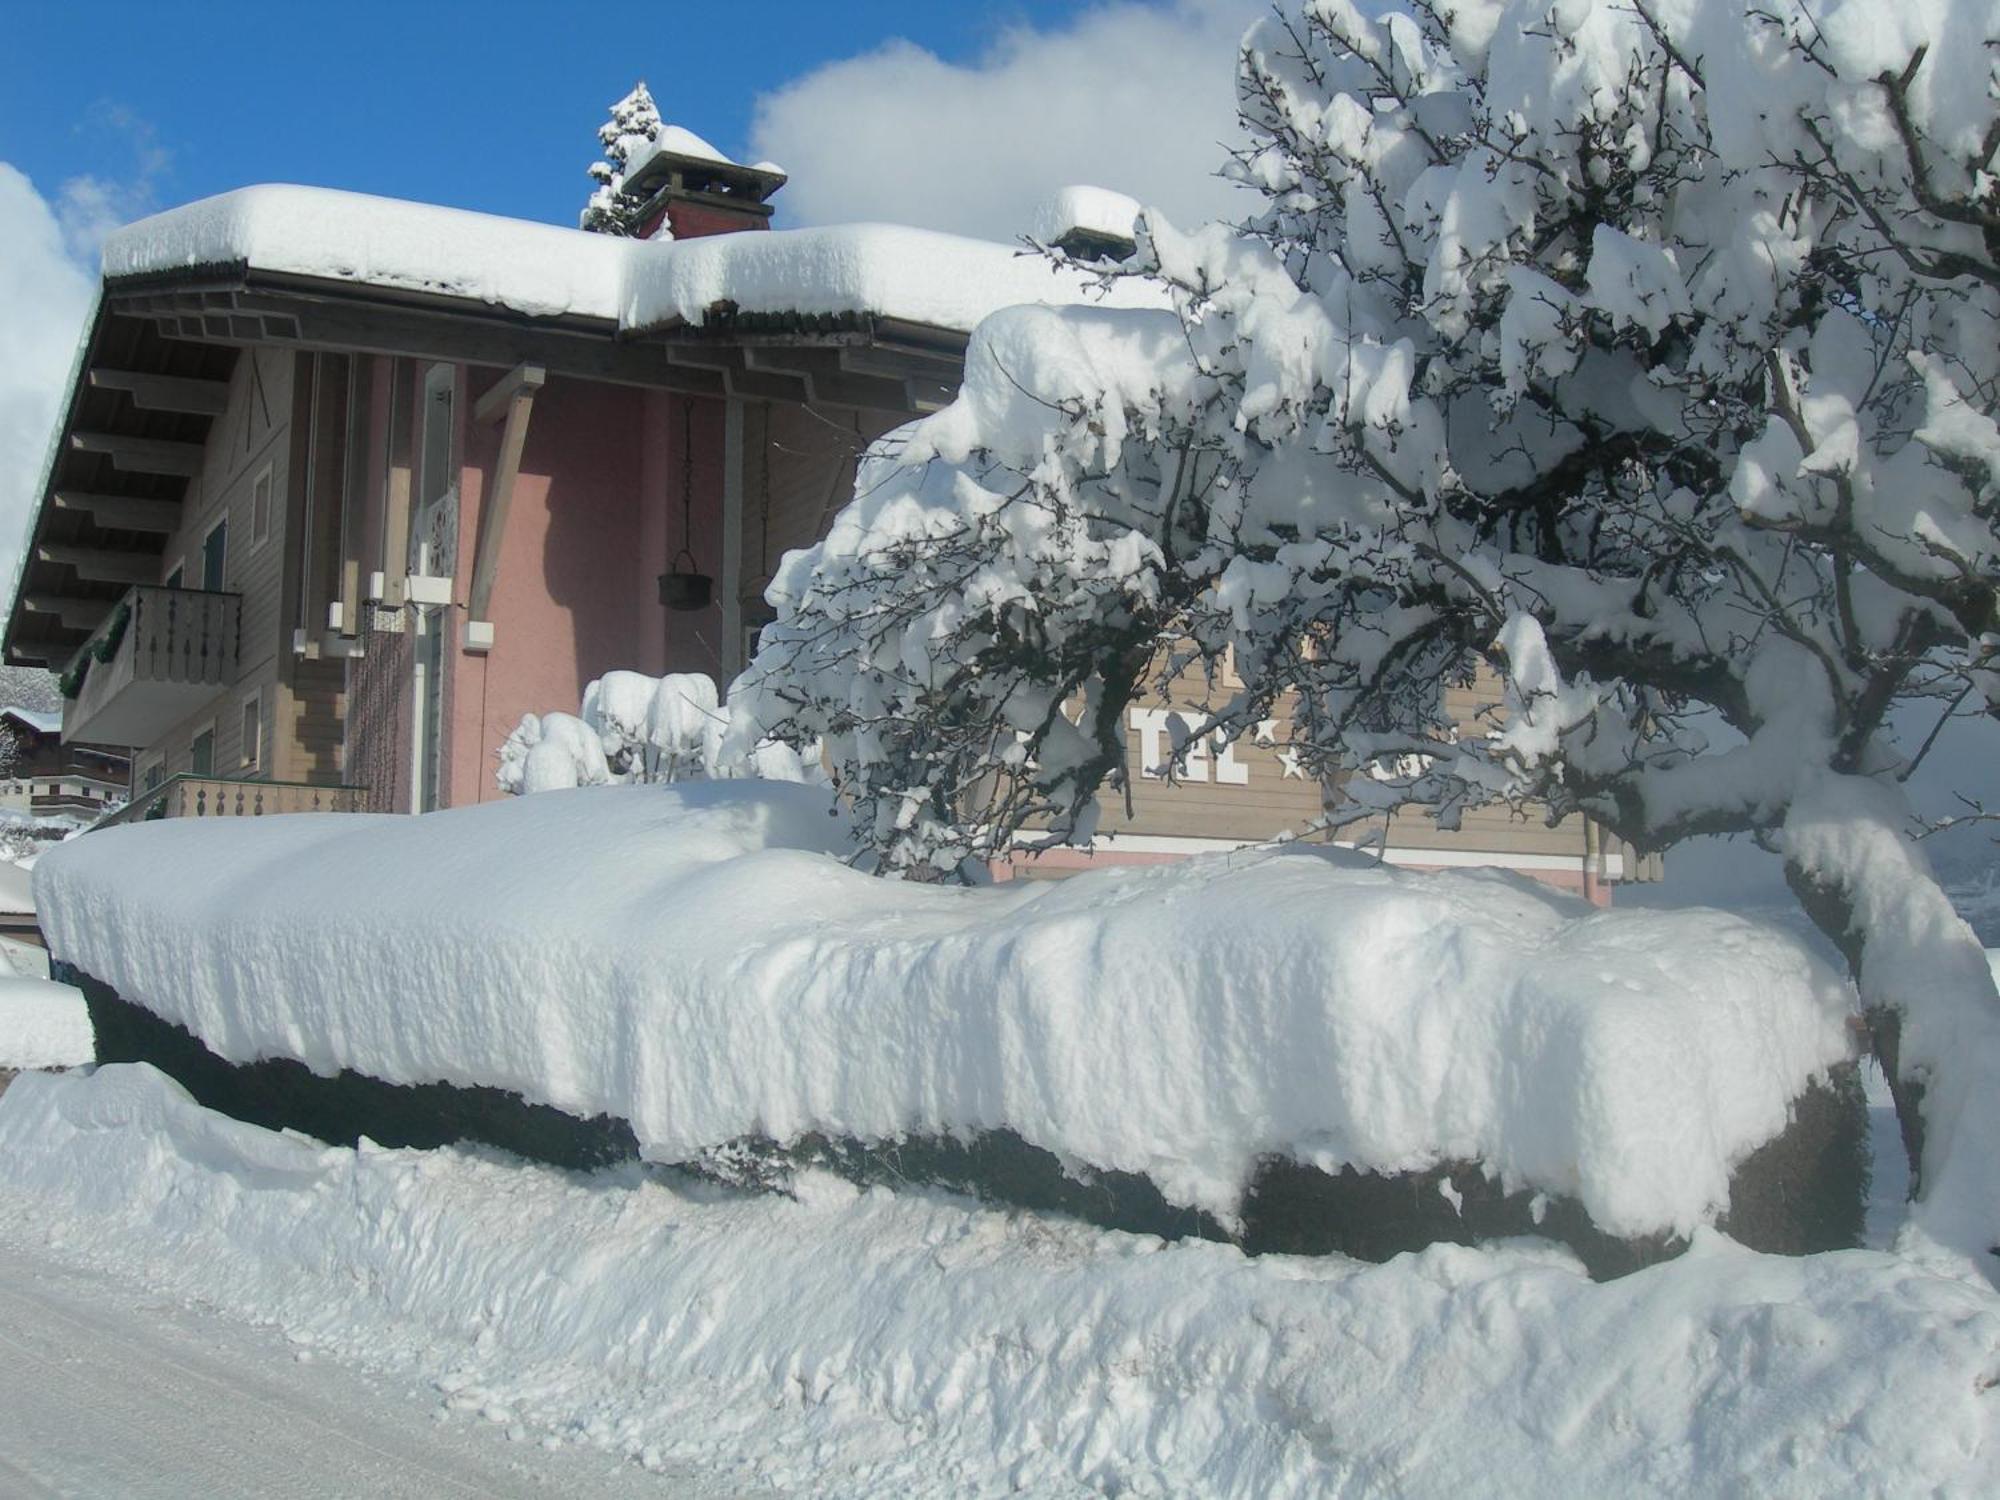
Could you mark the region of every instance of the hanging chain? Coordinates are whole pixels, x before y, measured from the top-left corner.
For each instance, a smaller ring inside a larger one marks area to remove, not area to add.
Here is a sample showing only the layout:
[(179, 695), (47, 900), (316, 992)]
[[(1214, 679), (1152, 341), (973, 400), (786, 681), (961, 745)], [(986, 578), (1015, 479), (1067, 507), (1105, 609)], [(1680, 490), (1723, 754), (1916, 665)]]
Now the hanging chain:
[(684, 518), (684, 550), (692, 563), (691, 537), (693, 484), (692, 423), (692, 399), (683, 397), (683, 418), (682, 491)]
[(770, 432), (772, 406), (768, 401), (763, 404), (762, 439), (760, 446), (760, 514), (759, 577), (767, 581), (770, 577), (769, 540), (771, 500), (770, 487), (771, 441)]

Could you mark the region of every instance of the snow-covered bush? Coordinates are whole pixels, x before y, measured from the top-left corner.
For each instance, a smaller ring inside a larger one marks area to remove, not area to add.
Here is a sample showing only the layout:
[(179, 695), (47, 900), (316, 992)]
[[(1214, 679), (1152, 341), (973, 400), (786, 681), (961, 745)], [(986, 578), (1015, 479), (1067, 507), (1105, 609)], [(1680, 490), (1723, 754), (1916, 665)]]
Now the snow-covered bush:
[[(2000, 1240), (2000, 1008), (1980, 947), (1925, 869), (1899, 780), (1929, 746), (1897, 743), (1891, 715), (1928, 707), (1947, 737), (1959, 713), (2000, 713), (2000, 194), (1995, 11), (1957, 1), (1411, 0), (1375, 15), (1349, 0), (1308, 0), (1251, 29), (1240, 52), (1240, 105), (1252, 140), (1230, 169), (1265, 200), (1251, 223), (1183, 232), (1149, 214), (1135, 265), (1172, 288), (1172, 312), (1013, 308), (974, 335), (961, 399), (875, 454), (824, 543), (787, 560), (769, 594), (779, 616), (732, 696), (739, 735), (826, 740), (835, 777), (887, 868), (948, 868), (1033, 836), (1081, 842), (1125, 775), (1125, 709), (1170, 642), (1168, 669), (1205, 663), (1218, 685), (1210, 731), (1243, 733), (1289, 694), (1296, 753), (1327, 785), (1334, 822), (1415, 805), (1448, 824), (1482, 803), (1589, 815), (1644, 852), (1704, 833), (1748, 833), (1780, 852), (1811, 916), (1846, 952), (1921, 1169), (1926, 1227), (1968, 1251)], [(1458, 732), (1444, 695), (1483, 668), (1504, 680), (1507, 702), (1485, 734)], [(1227, 652), (1244, 685), (1220, 687)]]
[(658, 783), (750, 777), (768, 780), (824, 783), (816, 755), (803, 757), (787, 743), (767, 741), (725, 751), (729, 713), (719, 705), (715, 681), (701, 673), (678, 673), (656, 678), (635, 671), (615, 670), (587, 684), (578, 713), (527, 714), (499, 749), (496, 782), (502, 792), (515, 794), (618, 782)]
[(501, 745), (496, 779), (501, 791), (519, 794), (603, 784), (613, 781), (598, 733), (582, 720), (569, 714), (554, 712), (541, 715), (528, 714)]

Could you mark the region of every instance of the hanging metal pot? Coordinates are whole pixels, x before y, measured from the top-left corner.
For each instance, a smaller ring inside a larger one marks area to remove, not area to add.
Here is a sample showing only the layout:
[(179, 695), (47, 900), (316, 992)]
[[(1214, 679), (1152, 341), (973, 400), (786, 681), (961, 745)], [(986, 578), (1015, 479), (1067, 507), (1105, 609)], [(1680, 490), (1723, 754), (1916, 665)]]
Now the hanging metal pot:
[(670, 610), (693, 611), (707, 608), (713, 596), (713, 580), (710, 575), (698, 571), (690, 550), (683, 548), (672, 560), (673, 565), (668, 572), (658, 575), (659, 602)]

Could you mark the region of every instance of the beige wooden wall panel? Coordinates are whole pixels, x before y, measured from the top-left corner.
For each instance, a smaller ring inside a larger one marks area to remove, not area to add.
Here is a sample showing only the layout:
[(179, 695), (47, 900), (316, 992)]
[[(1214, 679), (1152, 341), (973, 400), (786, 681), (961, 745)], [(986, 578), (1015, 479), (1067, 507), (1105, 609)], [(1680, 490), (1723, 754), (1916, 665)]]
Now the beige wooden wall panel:
[[(1286, 763), (1287, 714), (1281, 701), (1266, 745), (1248, 734), (1231, 746), (1228, 757), (1244, 777), (1239, 784), (1222, 780), (1215, 748), (1190, 762), (1180, 780), (1169, 782), (1148, 774), (1147, 736), (1128, 722), (1128, 767), (1132, 786), (1130, 815), (1122, 798), (1106, 798), (1102, 827), (1107, 832), (1174, 838), (1254, 840), (1307, 832), (1324, 809), (1320, 785)], [(1531, 807), (1523, 817), (1502, 806), (1466, 812), (1458, 831), (1444, 829), (1422, 814), (1409, 813), (1353, 825), (1340, 836), (1350, 840), (1385, 831), (1391, 847), (1461, 853), (1571, 857), (1581, 862), (1584, 852), (1584, 819), (1572, 816), (1549, 828)], [(1179, 714), (1190, 726), (1200, 721), (1206, 705), (1224, 703), (1237, 684), (1226, 676), (1211, 685), (1194, 669), (1178, 675), (1164, 692), (1147, 693), (1139, 707)], [(1483, 734), (1496, 720), (1486, 711), (1498, 706), (1502, 696), (1498, 680), (1486, 675), (1469, 687), (1447, 689), (1446, 705), (1468, 734)], [(1149, 764), (1156, 766), (1170, 755), (1170, 739), (1163, 732)]]
[[(193, 737), (211, 721), (215, 728), (214, 769), (220, 777), (241, 774), (242, 700), (259, 691), (265, 767), (269, 767), (278, 661), (291, 643), (280, 619), (286, 488), (290, 474), (294, 357), (288, 352), (250, 348), (235, 366), (224, 411), (210, 429), (201, 474), (191, 484), (181, 528), (167, 538), (160, 571), (162, 583), (178, 565), (188, 586), (200, 586), (202, 543), (219, 518), (229, 520), (225, 576), (228, 591), (241, 594), (238, 681), (134, 755), (138, 775), (157, 762), (167, 775), (188, 771)], [(269, 468), (271, 479), (269, 534), (261, 544), (253, 541), (253, 501), (257, 478)]]
[(758, 403), (747, 409), (745, 427), (743, 594), (746, 599), (759, 599), (786, 551), (809, 546), (823, 537), (834, 516), (852, 499), (857, 458), (871, 440), (898, 425), (900, 419), (888, 414), (812, 408), (790, 404)]

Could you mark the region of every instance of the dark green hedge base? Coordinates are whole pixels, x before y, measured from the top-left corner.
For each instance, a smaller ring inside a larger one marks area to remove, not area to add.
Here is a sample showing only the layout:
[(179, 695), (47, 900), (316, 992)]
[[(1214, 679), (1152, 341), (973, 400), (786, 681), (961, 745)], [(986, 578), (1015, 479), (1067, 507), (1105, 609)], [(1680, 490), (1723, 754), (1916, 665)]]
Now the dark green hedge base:
[(203, 1106), (267, 1129), (295, 1129), (330, 1143), (352, 1146), (362, 1135), (384, 1146), (430, 1148), (462, 1141), (480, 1141), (557, 1166), (590, 1169), (637, 1157), (638, 1145), (627, 1123), (607, 1115), (585, 1121), (501, 1089), (445, 1084), (395, 1085), (347, 1070), (329, 1079), (288, 1058), (236, 1065), (215, 1055), (189, 1031), (118, 997), (113, 990), (66, 964), (56, 964), (61, 980), (82, 989), (95, 1035), (96, 1057), (100, 1063), (146, 1062), (175, 1079)]
[[(1248, 1253), (1343, 1254), (1374, 1261), (1443, 1241), (1466, 1244), (1534, 1234), (1569, 1246), (1598, 1279), (1624, 1274), (1678, 1253), (1682, 1243), (1668, 1238), (1625, 1240), (1600, 1232), (1574, 1199), (1503, 1191), (1469, 1163), (1395, 1176), (1346, 1169), (1333, 1173), (1278, 1157), (1261, 1161), (1244, 1204), (1242, 1234), (1228, 1234), (1211, 1216), (1168, 1203), (1149, 1179), (1135, 1174), (1097, 1171), (1084, 1181), (1067, 1174), (1056, 1156), (1003, 1129), (966, 1139), (916, 1136), (890, 1145), (809, 1136), (788, 1144), (750, 1138), (708, 1154), (688, 1169), (739, 1186), (774, 1190), (799, 1166), (819, 1166), (863, 1185), (937, 1186), (999, 1204), (1070, 1215), (1103, 1227), (1157, 1235), (1234, 1241)], [(382, 1145), (427, 1148), (459, 1141), (483, 1142), (562, 1168), (590, 1169), (637, 1157), (637, 1143), (627, 1123), (605, 1115), (585, 1121), (503, 1090), (446, 1084), (394, 1085), (349, 1071), (327, 1079), (288, 1059), (235, 1066), (215, 1056), (188, 1031), (128, 1002), (68, 965), (57, 966), (86, 996), (101, 1062), (148, 1062), (175, 1078), (204, 1106), (265, 1127), (296, 1129), (330, 1142), (351, 1145), (362, 1135)], [(1721, 1226), (1740, 1241), (1759, 1250), (1796, 1255), (1858, 1244), (1867, 1193), (1867, 1111), (1855, 1067), (1846, 1066), (1799, 1098), (1788, 1130), (1743, 1161), (1732, 1179), (1732, 1209)], [(1456, 1207), (1441, 1189), (1447, 1181), (1459, 1198)]]

